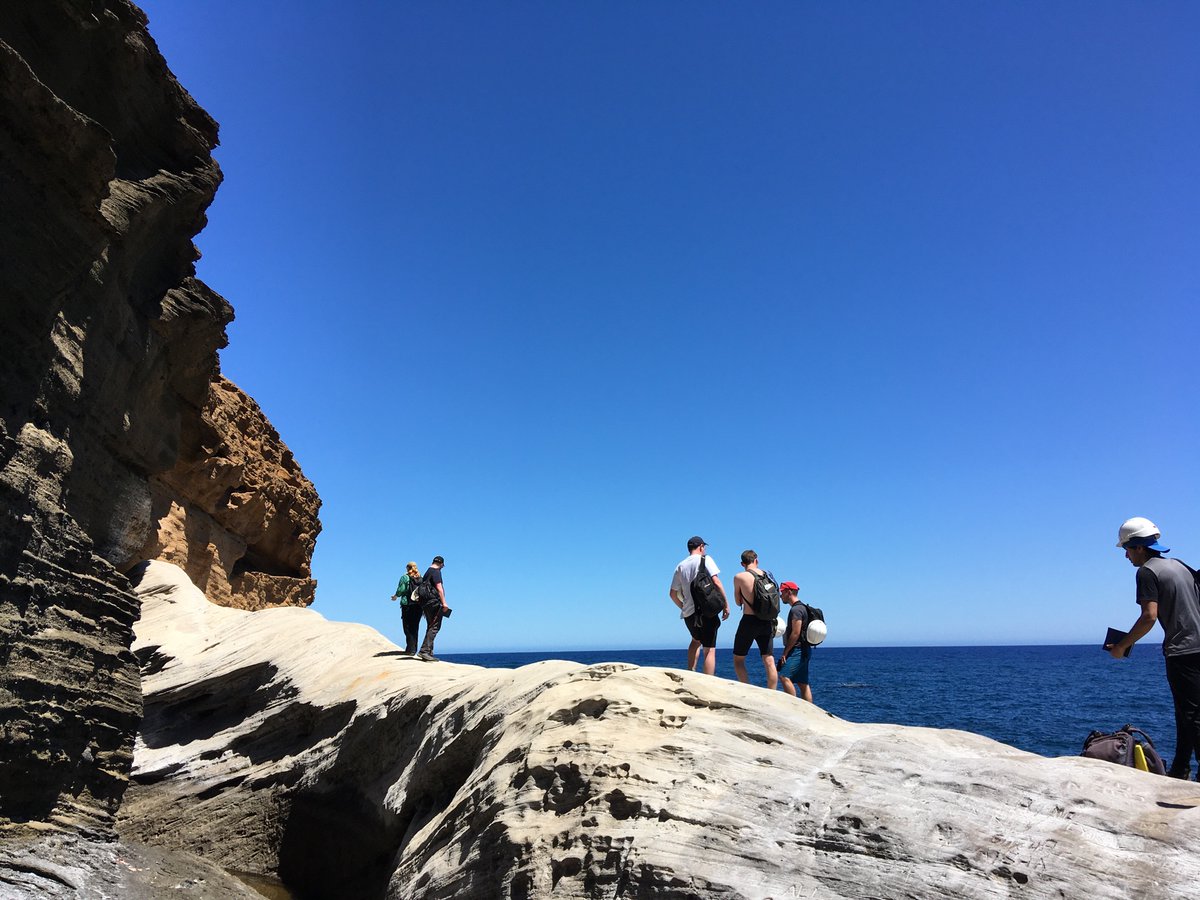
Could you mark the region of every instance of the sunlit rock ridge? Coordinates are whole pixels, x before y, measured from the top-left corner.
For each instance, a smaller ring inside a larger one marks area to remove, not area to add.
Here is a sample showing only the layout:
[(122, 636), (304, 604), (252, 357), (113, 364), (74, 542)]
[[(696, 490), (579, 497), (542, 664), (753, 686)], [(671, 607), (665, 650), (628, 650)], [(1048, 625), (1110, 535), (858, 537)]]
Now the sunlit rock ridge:
[(120, 830), (143, 842), (189, 849), (227, 868), (276, 874), (315, 896), (377, 897), (932, 898), (1185, 897), (1200, 877), (1198, 787), (1093, 760), (1042, 758), (966, 732), (847, 723), (790, 696), (694, 673), (621, 664), (539, 663), (511, 671), (415, 660), (366, 626), (328, 622), (311, 609), (244, 611), (214, 607), (174, 567), (155, 561), (139, 577), (144, 609), (135, 649), (143, 667), (147, 712)]

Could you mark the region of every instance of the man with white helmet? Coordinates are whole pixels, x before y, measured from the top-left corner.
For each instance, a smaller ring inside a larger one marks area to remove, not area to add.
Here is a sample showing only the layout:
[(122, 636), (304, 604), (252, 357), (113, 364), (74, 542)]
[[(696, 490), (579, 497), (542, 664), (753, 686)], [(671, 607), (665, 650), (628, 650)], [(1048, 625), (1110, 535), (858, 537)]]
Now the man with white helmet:
[(1149, 519), (1134, 516), (1120, 526), (1117, 546), (1125, 550), (1125, 557), (1136, 567), (1136, 601), (1143, 611), (1126, 636), (1107, 648), (1114, 658), (1121, 659), (1132, 645), (1151, 631), (1156, 621), (1162, 624), (1165, 636), (1163, 651), (1166, 658), (1166, 674), (1173, 698), (1176, 723), (1176, 750), (1167, 774), (1179, 778), (1189, 778), (1192, 754), (1200, 752), (1200, 595), (1193, 571), (1178, 559), (1167, 559), (1162, 555), (1170, 550), (1159, 543), (1160, 531)]

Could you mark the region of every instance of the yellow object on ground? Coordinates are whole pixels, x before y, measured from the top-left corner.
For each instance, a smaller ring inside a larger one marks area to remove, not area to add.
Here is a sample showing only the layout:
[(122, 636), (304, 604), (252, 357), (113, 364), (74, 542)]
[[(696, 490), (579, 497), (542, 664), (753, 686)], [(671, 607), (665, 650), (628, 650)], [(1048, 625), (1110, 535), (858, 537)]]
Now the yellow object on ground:
[(1144, 751), (1141, 744), (1135, 744), (1133, 750), (1133, 759), (1135, 768), (1144, 771), (1149, 771)]

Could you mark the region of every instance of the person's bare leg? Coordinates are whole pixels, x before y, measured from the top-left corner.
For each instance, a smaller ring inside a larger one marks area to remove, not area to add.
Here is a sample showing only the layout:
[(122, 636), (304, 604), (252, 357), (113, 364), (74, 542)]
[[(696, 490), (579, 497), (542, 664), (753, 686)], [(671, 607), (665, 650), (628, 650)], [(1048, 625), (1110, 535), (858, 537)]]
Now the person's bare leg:
[(715, 675), (716, 662), (715, 647), (710, 647), (703, 650), (704, 657), (703, 668), (705, 674), (711, 675)]
[(802, 699), (811, 703), (813, 700), (812, 692), (809, 684), (803, 683), (800, 686), (801, 695), (800, 695)]
[(775, 661), (772, 655), (763, 655), (761, 658), (767, 674), (767, 689), (773, 691), (777, 688), (778, 680), (778, 674), (776, 668)]
[(743, 683), (749, 683), (749, 679), (745, 664), (745, 655), (741, 656), (733, 655), (733, 662), (736, 676), (739, 681)]
[(694, 639), (689, 643), (688, 654), (688, 670), (695, 670), (699, 651), (701, 647), (700, 641)]
[(780, 679), (782, 686), (785, 692), (792, 696), (797, 696), (797, 691), (795, 686), (790, 679), (781, 676)]

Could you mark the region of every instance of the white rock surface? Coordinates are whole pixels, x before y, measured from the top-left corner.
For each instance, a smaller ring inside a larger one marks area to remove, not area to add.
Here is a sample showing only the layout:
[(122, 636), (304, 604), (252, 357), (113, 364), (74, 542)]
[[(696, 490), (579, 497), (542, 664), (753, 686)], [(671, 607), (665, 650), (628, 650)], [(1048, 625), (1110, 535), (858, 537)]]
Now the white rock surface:
[(1080, 758), (1047, 759), (965, 732), (847, 723), (789, 696), (689, 672), (615, 664), (540, 663), (509, 671), (412, 660), (369, 627), (328, 622), (312, 610), (286, 608), (247, 612), (211, 605), (174, 566), (151, 562), (140, 581), (143, 609), (135, 650), (143, 661), (146, 720), (119, 828), (128, 838), (190, 850), (231, 869), (276, 874), (301, 890), (334, 897), (973, 898), (1175, 898), (1193, 896), (1200, 881), (1200, 790), (1197, 786)]

